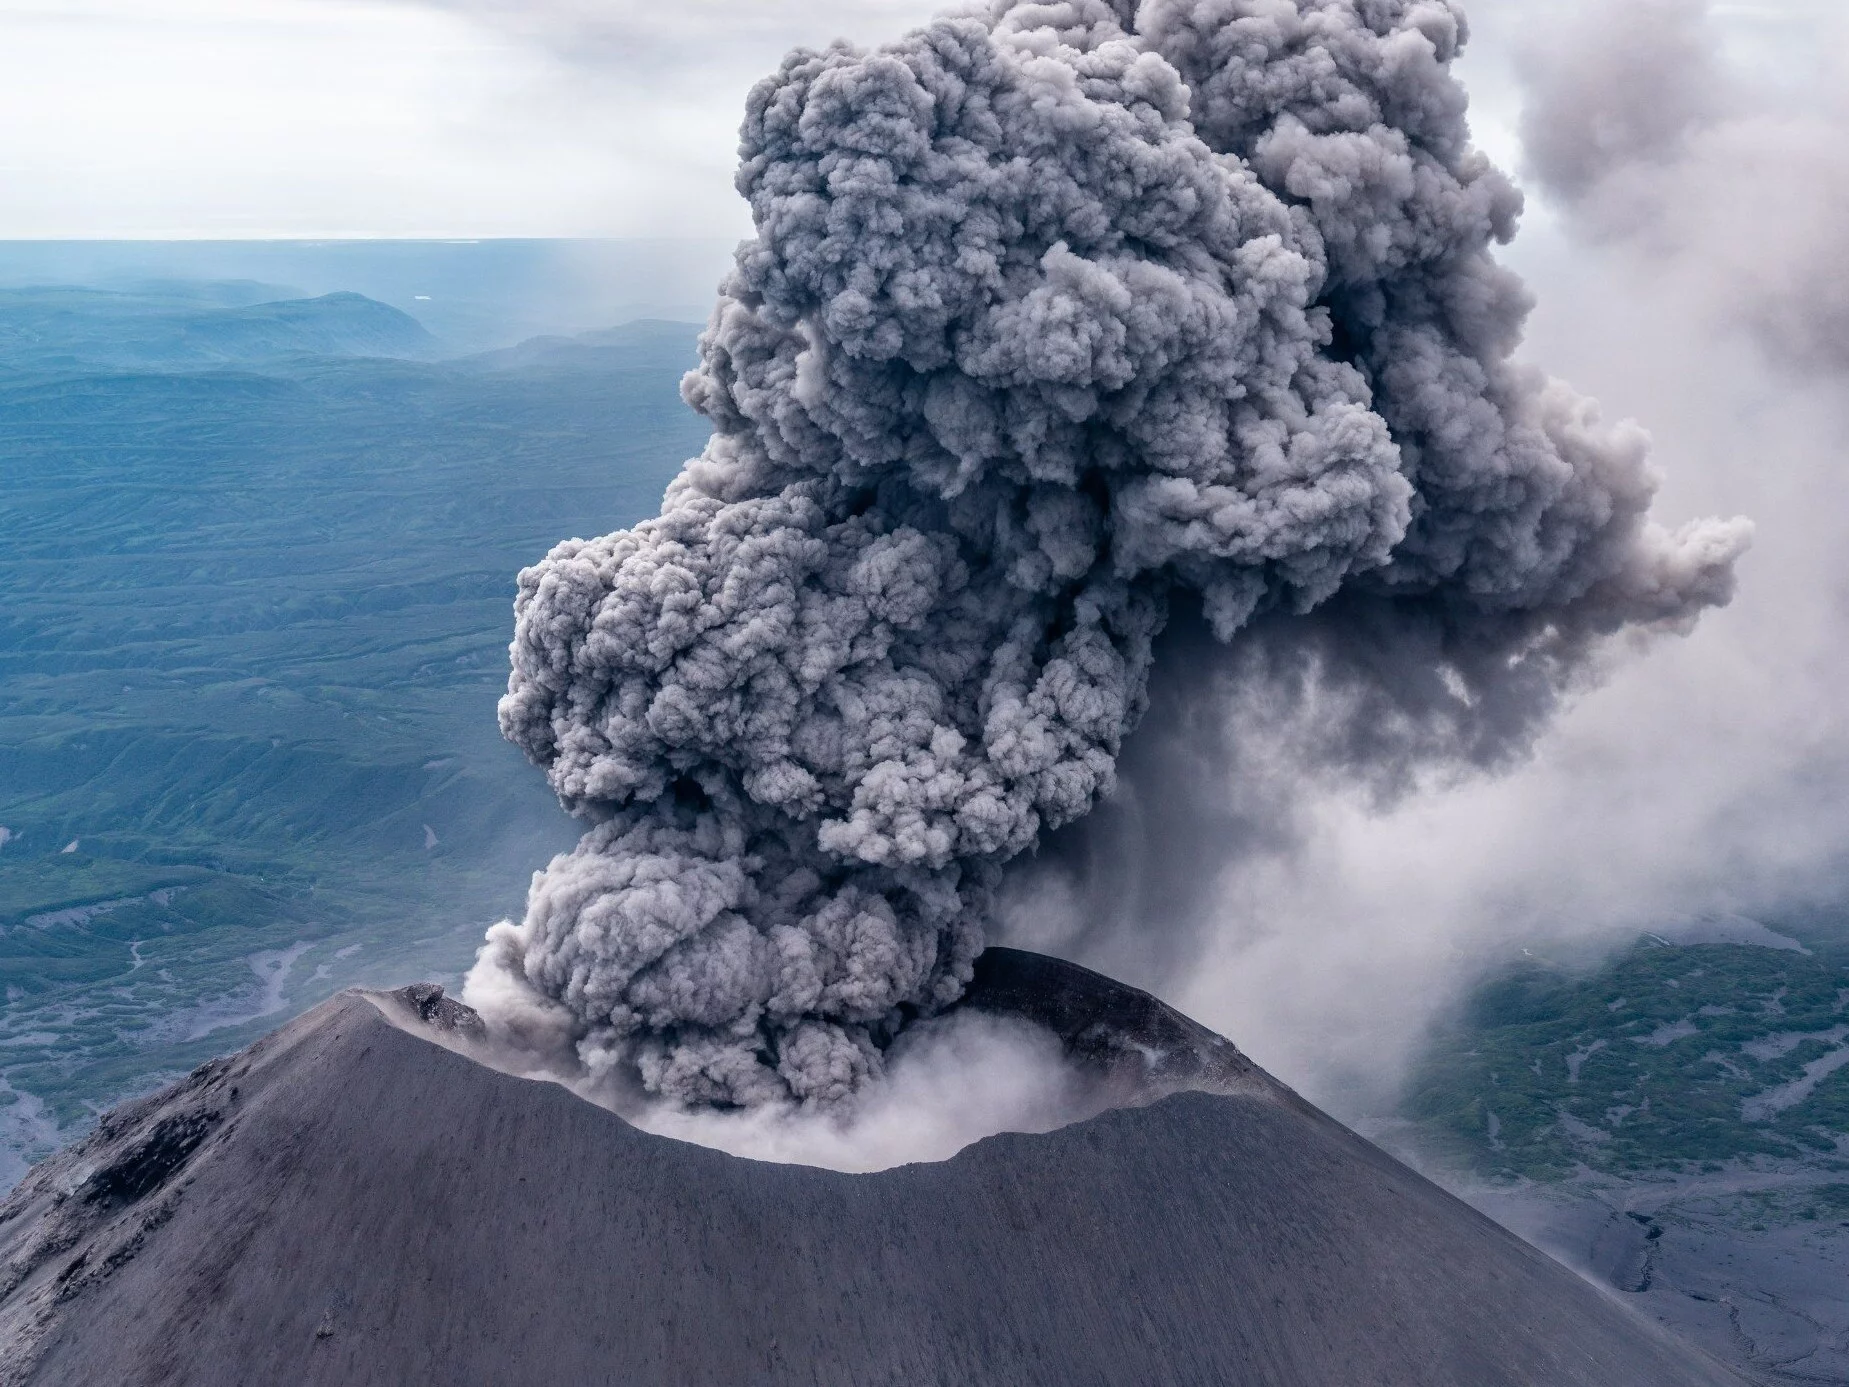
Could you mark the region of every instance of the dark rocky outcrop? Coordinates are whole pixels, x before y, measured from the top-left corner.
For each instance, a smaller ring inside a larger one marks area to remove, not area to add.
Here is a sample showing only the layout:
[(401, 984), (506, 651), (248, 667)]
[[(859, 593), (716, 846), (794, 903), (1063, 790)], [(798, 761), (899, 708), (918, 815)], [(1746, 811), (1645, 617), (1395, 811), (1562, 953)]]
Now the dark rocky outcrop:
[(437, 984), (425, 982), (408, 985), (384, 995), (388, 1003), (395, 1003), (411, 1012), (418, 1021), (440, 1032), (451, 1032), (462, 1038), (485, 1038), (485, 1027), (480, 1016), (471, 1008), (445, 995), (443, 988)]
[(244, 1051), (106, 1119), (91, 1137), (37, 1168), (0, 1209), (0, 1381), (9, 1384), (580, 1384), (1060, 1384), (1232, 1384), (1249, 1387), (1735, 1387), (1739, 1380), (1296, 1098), (1223, 1041), (1147, 996), (1071, 966), (999, 950), (986, 957), (967, 1005), (1036, 1020), (1140, 1102), (1053, 1133), (992, 1137), (947, 1160), (861, 1176), (753, 1162), (644, 1133), (555, 1085), (512, 1078), (459, 1055), (473, 1016), (433, 988), (339, 996)]
[(1060, 1039), (1069, 1058), (1100, 1076), (1118, 1093), (1120, 1105), (1137, 1105), (1183, 1089), (1270, 1096), (1274, 1101), (1302, 1103), (1300, 1099), (1238, 1051), (1232, 1043), (1145, 992), (1072, 963), (1031, 952), (997, 946), (985, 950), (977, 960), (974, 976), (959, 1005), (962, 1009), (1018, 1017), (1051, 1031)]

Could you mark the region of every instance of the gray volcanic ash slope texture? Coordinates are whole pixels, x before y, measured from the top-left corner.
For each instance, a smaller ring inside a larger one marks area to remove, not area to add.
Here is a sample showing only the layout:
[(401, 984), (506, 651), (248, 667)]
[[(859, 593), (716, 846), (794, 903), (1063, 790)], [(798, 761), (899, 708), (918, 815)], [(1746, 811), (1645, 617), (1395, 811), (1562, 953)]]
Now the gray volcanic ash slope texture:
[[(1044, 1135), (991, 1137), (947, 1161), (859, 1176), (749, 1161), (643, 1133), (558, 1087), (496, 1073), (416, 1032), (470, 1023), (467, 1010), (424, 994), (345, 994), (162, 1094), (109, 1115), (92, 1138), (38, 1168), (0, 1210), (0, 1383), (13, 1384), (638, 1384), (1239, 1384), (1243, 1387), (1700, 1387), (1740, 1381), (1311, 1108), (1219, 1040), (1140, 993), (1050, 959), (996, 954), (984, 961), (967, 1005), (1026, 1016), (1057, 1031), (1079, 1057), (1122, 1073), (1154, 1055), (1153, 1101)], [(1220, 1090), (1161, 1093), (1179, 1081)]]

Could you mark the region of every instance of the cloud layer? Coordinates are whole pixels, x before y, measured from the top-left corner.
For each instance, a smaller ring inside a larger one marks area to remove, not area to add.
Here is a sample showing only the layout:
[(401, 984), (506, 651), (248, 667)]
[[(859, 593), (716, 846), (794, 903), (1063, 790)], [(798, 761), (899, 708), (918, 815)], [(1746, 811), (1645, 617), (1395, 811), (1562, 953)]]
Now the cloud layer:
[(1745, 326), (1792, 368), (1835, 372), (1849, 369), (1849, 260), (1842, 254), (1849, 203), (1849, 17), (1814, 21), (1814, 47), (1780, 44), (1768, 70), (1743, 59), (1741, 35), (1729, 35), (1720, 16), (1701, 0), (1620, 0), (1576, 9), (1560, 20), (1529, 30), (1518, 67), (1528, 93), (1521, 128), (1532, 177), (1582, 232), (1637, 252), (1640, 272), (1680, 276), (1679, 291), (1707, 301), (1721, 319)]

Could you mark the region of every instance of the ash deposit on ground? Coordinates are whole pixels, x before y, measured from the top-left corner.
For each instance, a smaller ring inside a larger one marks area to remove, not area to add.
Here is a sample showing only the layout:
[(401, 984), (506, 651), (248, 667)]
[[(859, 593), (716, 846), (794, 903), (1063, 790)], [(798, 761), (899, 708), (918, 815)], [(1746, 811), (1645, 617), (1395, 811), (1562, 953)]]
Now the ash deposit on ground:
[(268, 1381), (347, 1387), (429, 1382), (854, 1384), (999, 1383), (1032, 1387), (1245, 1383), (1363, 1387), (1739, 1387), (1744, 1380), (1514, 1237), (1302, 1101), (1223, 1040), (1149, 996), (1070, 964), (1019, 951), (988, 951), (960, 1005), (1033, 1028), (1127, 1106), (1047, 1135), (993, 1137), (944, 1160), (859, 1176), (739, 1158), (651, 1135), (549, 1083), (525, 1083), (462, 1057), (482, 1023), (432, 985), (338, 995), (237, 1055), (212, 1061), (161, 1094), (114, 1109), (84, 1141), (41, 1165), (0, 1206), (0, 1384), (225, 1387)]
[(991, 931), (1007, 867), (1112, 794), (1122, 745), (1163, 685), (1213, 672), (1245, 702), (1289, 700), (1312, 728), (1316, 756), (1384, 784), (1433, 766), (1492, 766), (1522, 752), (1562, 695), (1592, 678), (1623, 633), (1682, 630), (1730, 596), (1745, 521), (1656, 522), (1647, 437), (1516, 357), (1528, 297), (1492, 252), (1514, 235), (1521, 196), (1469, 141), (1464, 91), (1450, 72), (1468, 29), (1445, 0), (996, 2), (960, 11), (883, 47), (796, 51), (749, 96), (737, 180), (757, 226), (723, 285), (683, 395), (715, 430), (648, 522), (598, 539), (569, 539), (520, 576), (513, 671), (500, 722), (589, 831), (535, 879), (524, 919), (493, 928), (466, 993), (499, 1037), (597, 1084), (684, 1110), (836, 1105), (865, 1089), (907, 1029), (956, 1002)]

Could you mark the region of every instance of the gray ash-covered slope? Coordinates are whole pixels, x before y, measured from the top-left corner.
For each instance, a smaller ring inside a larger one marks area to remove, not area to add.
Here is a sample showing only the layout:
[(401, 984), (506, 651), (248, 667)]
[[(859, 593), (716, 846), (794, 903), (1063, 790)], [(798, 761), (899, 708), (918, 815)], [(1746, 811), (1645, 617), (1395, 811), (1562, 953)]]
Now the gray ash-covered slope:
[(1200, 1384), (1461, 1387), (1691, 1387), (1740, 1382), (1296, 1098), (1226, 1044), (1143, 995), (1064, 964), (1001, 953), (990, 958), (968, 1004), (1049, 1023), (1082, 1057), (1122, 1075), (1150, 1068), (1156, 1093), (1176, 1082), (1205, 1084), (1043, 1135), (995, 1136), (948, 1160), (860, 1176), (749, 1161), (647, 1134), (556, 1086), (503, 1075), (435, 1042), (473, 1017), (431, 994), (345, 994), (159, 1096), (114, 1112), (90, 1139), (36, 1169), (0, 1212), (0, 1381), (25, 1384), (796, 1383)]

